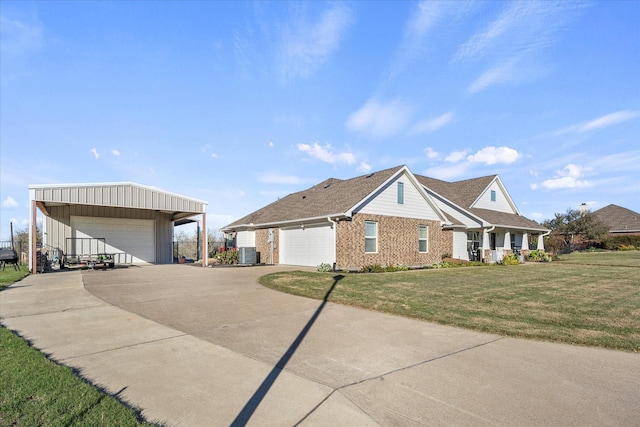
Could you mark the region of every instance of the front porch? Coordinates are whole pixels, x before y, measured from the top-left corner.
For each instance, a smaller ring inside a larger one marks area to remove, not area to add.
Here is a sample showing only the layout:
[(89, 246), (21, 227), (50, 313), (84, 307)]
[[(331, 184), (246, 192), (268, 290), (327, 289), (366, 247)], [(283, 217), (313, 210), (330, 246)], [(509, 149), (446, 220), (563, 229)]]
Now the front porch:
[(506, 228), (491, 227), (477, 230), (467, 231), (467, 256), (469, 261), (480, 261), (486, 263), (493, 263), (500, 262), (504, 257), (512, 254), (521, 255), (525, 257), (530, 253), (532, 244), (535, 244), (537, 250), (544, 251), (544, 235), (541, 233), (532, 233), (528, 231)]

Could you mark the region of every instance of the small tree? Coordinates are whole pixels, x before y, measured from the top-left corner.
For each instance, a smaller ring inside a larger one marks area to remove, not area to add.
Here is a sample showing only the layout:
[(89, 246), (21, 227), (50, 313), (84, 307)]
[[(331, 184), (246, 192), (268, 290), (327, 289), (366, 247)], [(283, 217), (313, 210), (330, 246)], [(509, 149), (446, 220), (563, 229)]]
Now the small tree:
[(579, 210), (569, 208), (565, 213), (558, 213), (554, 214), (554, 218), (543, 222), (544, 226), (552, 230), (552, 234), (549, 240), (553, 242), (554, 245), (558, 246), (557, 251), (562, 252), (562, 244), (571, 251), (577, 245), (582, 245), (592, 242), (600, 243), (607, 235), (608, 229), (596, 216), (591, 213), (582, 214)]

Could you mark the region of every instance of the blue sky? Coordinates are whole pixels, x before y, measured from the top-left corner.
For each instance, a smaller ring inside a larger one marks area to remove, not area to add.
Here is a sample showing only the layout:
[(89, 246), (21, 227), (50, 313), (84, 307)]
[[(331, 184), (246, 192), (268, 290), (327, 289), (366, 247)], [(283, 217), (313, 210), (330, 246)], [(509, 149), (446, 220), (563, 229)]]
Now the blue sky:
[(282, 196), (303, 189), (330, 177), (347, 178), (406, 163), (414, 173), (451, 181), (498, 173), (524, 216), (540, 221), (586, 202), (594, 210), (612, 203), (640, 212), (640, 1), (567, 2), (462, 2), (318, 2), (94, 1), (17, 2), (1, 1), (0, 116), (0, 239), (9, 239), (9, 221), (21, 228), (28, 222), (28, 188), (29, 184), (131, 181), (208, 201), (208, 227), (216, 229)]

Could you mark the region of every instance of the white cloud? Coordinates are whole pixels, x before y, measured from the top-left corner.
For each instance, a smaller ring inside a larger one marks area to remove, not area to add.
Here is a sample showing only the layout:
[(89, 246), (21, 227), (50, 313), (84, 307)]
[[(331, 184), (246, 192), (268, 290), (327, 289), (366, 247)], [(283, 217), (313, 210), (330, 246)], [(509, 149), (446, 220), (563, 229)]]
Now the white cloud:
[(440, 157), (440, 153), (436, 151), (435, 151), (430, 147), (428, 147), (424, 150), (427, 157), (427, 158), (432, 159), (436, 159)]
[(218, 158), (218, 155), (216, 153), (212, 153), (211, 156), (211, 158)]
[(360, 172), (366, 173), (370, 171), (372, 168), (372, 166), (367, 163), (363, 161), (359, 166), (357, 169)]
[(42, 29), (36, 25), (30, 25), (20, 21), (7, 18), (4, 16), (0, 16), (0, 51), (15, 55), (21, 55), (37, 49), (41, 47), (43, 40)]
[(119, 150), (115, 149), (114, 149), (111, 151), (112, 155), (116, 156), (120, 156), (120, 154)]
[(288, 28), (284, 31), (281, 49), (283, 75), (287, 77), (307, 76), (312, 73), (321, 65), (328, 61), (333, 52), (338, 49), (341, 38), (346, 30), (353, 21), (351, 9), (340, 5), (335, 5), (324, 11), (317, 22), (310, 23), (300, 18), (292, 24), (293, 28)]
[(473, 82), (469, 86), (467, 90), (469, 94), (474, 94), (494, 85), (507, 83), (516, 81), (519, 75), (519, 73), (514, 65), (514, 61), (507, 61), (488, 69)]
[(268, 144), (269, 147), (273, 147), (274, 145), (274, 143), (270, 141)]
[(433, 132), (447, 125), (451, 121), (453, 117), (453, 113), (448, 112), (434, 118), (425, 119), (420, 121), (413, 126), (411, 133), (418, 134), (428, 132)]
[(1, 207), (4, 209), (13, 209), (18, 208), (18, 204), (16, 200), (10, 196), (9, 196), (2, 202)]
[(530, 184), (530, 189), (533, 190), (537, 190), (538, 186), (538, 184), (537, 183), (534, 183)]
[(258, 177), (259, 181), (264, 183), (281, 184), (298, 184), (302, 182), (302, 181), (299, 177), (291, 175), (282, 175), (275, 173), (270, 172), (265, 174)]
[(297, 147), (299, 151), (306, 153), (309, 157), (318, 159), (329, 164), (338, 164), (342, 163), (351, 165), (356, 162), (355, 156), (351, 152), (334, 153), (332, 146), (329, 144), (322, 146), (317, 143), (310, 144), (298, 144)]
[(589, 131), (596, 130), (607, 127), (617, 124), (621, 123), (640, 117), (640, 112), (636, 111), (619, 111), (609, 114), (608, 114), (593, 120), (581, 126), (579, 129), (580, 132), (585, 132)]
[(557, 172), (555, 178), (546, 180), (541, 183), (542, 187), (551, 190), (561, 189), (584, 188), (592, 187), (592, 184), (586, 180), (581, 180), (585, 172), (588, 172), (592, 169), (573, 164), (569, 164), (561, 170)]
[(100, 154), (98, 153), (96, 148), (95, 147), (91, 149), (90, 152), (94, 155), (95, 159), (98, 159), (100, 156)]
[(466, 149), (462, 151), (455, 151), (450, 153), (444, 160), (448, 162), (456, 163), (466, 158), (467, 154), (467, 153)]
[(545, 215), (542, 213), (537, 212), (533, 212), (529, 215), (531, 219), (537, 220), (541, 220), (545, 218)]
[(375, 100), (370, 100), (363, 106), (348, 117), (346, 124), (347, 128), (352, 131), (363, 133), (375, 138), (383, 138), (391, 136), (399, 132), (404, 129), (412, 114), (412, 109), (398, 99), (383, 104)]
[(482, 29), (471, 36), (458, 50), (454, 60), (469, 62), (482, 62), (490, 64), (468, 87), (468, 93), (474, 94), (494, 85), (528, 82), (546, 74), (551, 67), (542, 54), (547, 48), (555, 43), (558, 33), (567, 26), (582, 6), (576, 3), (562, 2), (518, 1), (520, 2), (501, 3), (504, 7), (500, 13)]
[(518, 160), (522, 155), (516, 150), (512, 148), (503, 146), (503, 147), (488, 146), (483, 148), (476, 153), (467, 157), (468, 160), (472, 162), (484, 163), (486, 165), (491, 165), (499, 163), (504, 164), (510, 164)]

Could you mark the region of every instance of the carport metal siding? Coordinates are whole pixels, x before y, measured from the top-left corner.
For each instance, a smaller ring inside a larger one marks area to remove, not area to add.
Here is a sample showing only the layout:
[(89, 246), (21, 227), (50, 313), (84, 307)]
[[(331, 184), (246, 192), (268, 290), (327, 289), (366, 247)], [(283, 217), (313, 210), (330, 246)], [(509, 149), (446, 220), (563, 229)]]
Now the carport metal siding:
[(106, 206), (167, 211), (177, 211), (199, 213), (204, 213), (204, 203), (187, 199), (155, 190), (129, 185), (107, 185), (105, 186), (90, 186), (37, 188), (35, 192), (35, 200), (47, 202)]
[(173, 224), (170, 215), (150, 210), (145, 210), (99, 206), (79, 205), (66, 205), (62, 206), (53, 206), (49, 207), (50, 216), (45, 216), (44, 232), (46, 233), (46, 244), (54, 248), (64, 249), (67, 237), (73, 237), (71, 226), (71, 216), (98, 217), (103, 217), (137, 219), (147, 219), (155, 221), (155, 239), (156, 263), (163, 264), (173, 262), (172, 243)]

